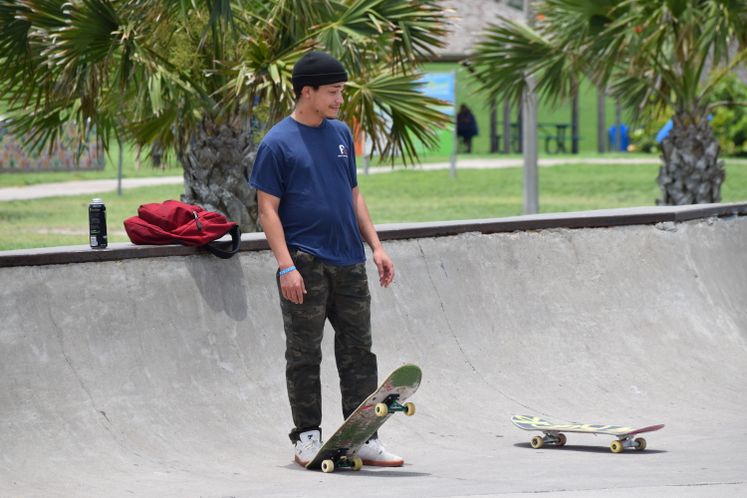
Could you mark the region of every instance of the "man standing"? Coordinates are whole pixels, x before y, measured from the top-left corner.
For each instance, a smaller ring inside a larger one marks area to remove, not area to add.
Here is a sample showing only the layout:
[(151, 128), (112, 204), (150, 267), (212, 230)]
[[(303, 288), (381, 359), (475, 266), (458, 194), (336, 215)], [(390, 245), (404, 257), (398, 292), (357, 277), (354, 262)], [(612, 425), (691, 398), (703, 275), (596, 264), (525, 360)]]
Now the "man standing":
[[(260, 221), (278, 265), (277, 280), (286, 337), (286, 379), (294, 426), (289, 436), (295, 447), (295, 460), (302, 465), (308, 464), (321, 446), (321, 384), (320, 379), (321, 345), (325, 321), (329, 319), (335, 331), (335, 354), (341, 389), (343, 414), (346, 419), (377, 386), (377, 360), (371, 351), (370, 296), (365, 266), (364, 240), (371, 248), (381, 287), (388, 287), (394, 277), (394, 265), (380, 242), (357, 184), (353, 139), (348, 127), (337, 118), (342, 102), (347, 73), (339, 61), (326, 53), (312, 52), (302, 57), (293, 68), (292, 80), (297, 103), (292, 114), (273, 127), (260, 143), (250, 181), (257, 190)], [(402, 466), (404, 459), (387, 452), (375, 434), (358, 452), (365, 465)]]

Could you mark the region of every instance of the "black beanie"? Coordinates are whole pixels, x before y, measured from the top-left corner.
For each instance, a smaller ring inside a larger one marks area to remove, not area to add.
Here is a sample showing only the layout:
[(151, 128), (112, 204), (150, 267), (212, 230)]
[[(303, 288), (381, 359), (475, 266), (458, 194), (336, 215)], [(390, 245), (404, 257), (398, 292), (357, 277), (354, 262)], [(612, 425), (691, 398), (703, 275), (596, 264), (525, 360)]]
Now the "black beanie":
[(326, 53), (316, 51), (307, 54), (300, 58), (293, 68), (292, 77), (292, 81), (294, 89), (297, 93), (301, 91), (304, 86), (315, 86), (332, 84), (347, 81), (348, 77), (347, 73), (342, 65), (337, 59)]

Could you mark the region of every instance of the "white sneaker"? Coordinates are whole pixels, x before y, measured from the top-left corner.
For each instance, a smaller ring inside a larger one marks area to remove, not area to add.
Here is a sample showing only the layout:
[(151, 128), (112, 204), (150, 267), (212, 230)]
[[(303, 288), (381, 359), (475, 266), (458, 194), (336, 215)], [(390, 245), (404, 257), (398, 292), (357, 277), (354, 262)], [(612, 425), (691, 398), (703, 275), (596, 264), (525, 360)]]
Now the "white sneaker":
[(320, 430), (312, 430), (301, 433), (299, 436), (300, 439), (296, 443), (294, 448), (295, 452), (294, 458), (296, 462), (305, 467), (316, 455), (322, 444)]
[(378, 438), (367, 441), (356, 453), (362, 460), (364, 465), (376, 466), (395, 467), (401, 466), (405, 463), (403, 458), (387, 451)]

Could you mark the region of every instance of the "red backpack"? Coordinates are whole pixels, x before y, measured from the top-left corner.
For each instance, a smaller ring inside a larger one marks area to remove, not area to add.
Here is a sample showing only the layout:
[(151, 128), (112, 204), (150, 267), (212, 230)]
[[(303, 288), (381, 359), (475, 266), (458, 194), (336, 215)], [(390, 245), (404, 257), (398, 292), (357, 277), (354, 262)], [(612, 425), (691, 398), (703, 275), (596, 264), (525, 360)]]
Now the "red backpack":
[[(138, 216), (130, 217), (124, 221), (124, 227), (130, 239), (134, 244), (153, 245), (179, 244), (204, 247), (217, 256), (225, 259), (229, 258), (238, 252), (241, 237), (237, 223), (227, 221), (225, 216), (217, 212), (207, 211), (201, 207), (173, 200), (168, 200), (162, 203), (143, 204), (138, 209)], [(232, 240), (229, 248), (219, 247), (214, 241), (227, 234), (231, 234)]]

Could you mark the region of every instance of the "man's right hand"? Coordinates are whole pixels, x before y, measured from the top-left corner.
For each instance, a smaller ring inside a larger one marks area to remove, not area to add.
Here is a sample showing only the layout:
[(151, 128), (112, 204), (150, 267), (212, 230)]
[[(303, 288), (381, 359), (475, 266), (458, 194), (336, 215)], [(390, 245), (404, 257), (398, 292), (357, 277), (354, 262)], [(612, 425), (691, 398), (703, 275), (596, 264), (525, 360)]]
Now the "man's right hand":
[(303, 279), (299, 271), (297, 269), (279, 277), (283, 297), (295, 304), (302, 304), (306, 291)]
[[(279, 271), (290, 268), (293, 264), (285, 239), (283, 227), (279, 215), (280, 198), (257, 189), (257, 198), (259, 213), (259, 218), (269, 245), (279, 265)], [(302, 276), (297, 270), (294, 270), (279, 276), (282, 297), (297, 305), (303, 303), (303, 297), (306, 291)]]

